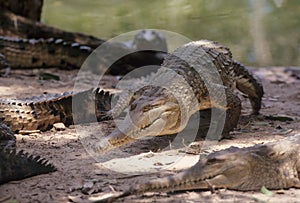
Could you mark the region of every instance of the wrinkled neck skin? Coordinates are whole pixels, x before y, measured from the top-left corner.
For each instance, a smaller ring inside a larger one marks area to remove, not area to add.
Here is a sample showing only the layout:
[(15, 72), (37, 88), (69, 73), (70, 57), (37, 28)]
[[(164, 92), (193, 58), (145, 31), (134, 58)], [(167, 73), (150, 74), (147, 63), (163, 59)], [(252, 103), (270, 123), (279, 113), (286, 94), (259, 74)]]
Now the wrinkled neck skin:
[(191, 88), (180, 75), (173, 75), (170, 73), (172, 80), (166, 80), (166, 74), (157, 74), (160, 75), (154, 79), (157, 81), (152, 81), (153, 84), (157, 84), (161, 81), (167, 81), (164, 85), (164, 87), (153, 86), (149, 85), (136, 92), (129, 107), (129, 111), (122, 123), (100, 143), (100, 145), (96, 151), (100, 151), (104, 152), (146, 136), (157, 136), (177, 133), (185, 128), (191, 115), (199, 110), (199, 106), (198, 101)]

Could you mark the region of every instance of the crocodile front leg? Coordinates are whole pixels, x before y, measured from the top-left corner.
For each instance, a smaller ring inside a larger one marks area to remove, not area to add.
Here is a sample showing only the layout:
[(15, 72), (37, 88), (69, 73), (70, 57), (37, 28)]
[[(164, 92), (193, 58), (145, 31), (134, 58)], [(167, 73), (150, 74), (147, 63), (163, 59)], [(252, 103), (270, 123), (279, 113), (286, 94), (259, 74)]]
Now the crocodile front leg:
[[(229, 137), (229, 132), (233, 131), (233, 129), (237, 126), (241, 112), (241, 102), (239, 98), (233, 93), (231, 89), (226, 88), (225, 92), (226, 96), (226, 100), (227, 106), (223, 108), (225, 108), (226, 115), (225, 122), (223, 126), (219, 126), (223, 129), (222, 133), (222, 137), (227, 138), (225, 137)], [(214, 104), (218, 108), (222, 108), (223, 107), (215, 104), (219, 104), (217, 103), (219, 102), (212, 102), (212, 107), (214, 107)], [(213, 122), (217, 122), (219, 125), (219, 121), (217, 120), (215, 121), (211, 121)], [(222, 111), (219, 113), (222, 114)], [(219, 129), (221, 129), (220, 128), (216, 128)], [(217, 110), (218, 113), (218, 109), (217, 109)]]
[(252, 114), (256, 115), (259, 114), (259, 110), (261, 109), (261, 105), (263, 94), (264, 94), (263, 87), (260, 81), (252, 74), (241, 64), (233, 59), (232, 69), (231, 69), (233, 76), (231, 77), (236, 78), (236, 88), (247, 95), (250, 101), (252, 108)]

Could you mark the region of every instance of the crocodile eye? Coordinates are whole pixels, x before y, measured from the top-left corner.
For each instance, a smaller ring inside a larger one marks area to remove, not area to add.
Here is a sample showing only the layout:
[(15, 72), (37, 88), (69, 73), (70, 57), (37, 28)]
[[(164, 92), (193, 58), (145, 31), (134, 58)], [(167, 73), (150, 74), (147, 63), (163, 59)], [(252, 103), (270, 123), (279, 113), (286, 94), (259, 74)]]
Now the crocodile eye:
[(215, 158), (211, 158), (207, 160), (207, 164), (211, 164), (220, 163), (222, 162), (222, 159), (220, 159), (213, 157)]
[(216, 162), (217, 159), (216, 158), (212, 158), (207, 160), (207, 164), (211, 164)]

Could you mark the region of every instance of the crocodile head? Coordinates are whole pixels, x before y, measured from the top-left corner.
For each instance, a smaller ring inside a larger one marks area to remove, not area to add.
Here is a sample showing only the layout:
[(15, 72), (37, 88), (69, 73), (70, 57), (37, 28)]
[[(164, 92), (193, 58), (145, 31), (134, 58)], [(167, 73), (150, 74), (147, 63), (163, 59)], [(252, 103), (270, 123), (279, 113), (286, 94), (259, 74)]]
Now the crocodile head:
[(96, 151), (107, 151), (111, 149), (125, 144), (144, 137), (147, 136), (157, 136), (177, 133), (181, 128), (181, 111), (180, 106), (178, 102), (175, 97), (167, 93), (166, 89), (155, 87), (148, 87), (142, 91), (142, 94), (136, 93), (133, 98), (129, 107), (129, 111), (126, 116), (124, 120), (118, 127), (107, 136), (105, 140), (101, 142)]
[(231, 147), (227, 149), (213, 153), (202, 159), (192, 167), (174, 175), (148, 181), (133, 186), (124, 194), (136, 194), (145, 192), (166, 191), (176, 191), (202, 189), (224, 188), (243, 191), (255, 190), (259, 190), (264, 186), (269, 189), (281, 189), (293, 187), (300, 188), (300, 182), (299, 175), (300, 165), (296, 157), (299, 155), (298, 146), (300, 136), (295, 136), (283, 140), (263, 145), (257, 145), (246, 148)]
[(131, 195), (142, 194), (146, 192), (171, 192), (189, 190), (205, 190), (210, 189), (213, 193), (214, 189), (224, 188), (243, 191), (256, 190), (261, 190), (263, 186), (269, 189), (285, 189), (293, 187), (300, 188), (300, 180), (299, 176), (300, 170), (299, 156), (300, 144), (300, 133), (279, 141), (269, 143), (262, 145), (256, 145), (245, 148), (232, 147), (216, 152), (210, 154), (206, 157), (201, 159), (193, 166), (174, 175), (168, 176), (161, 178), (156, 178), (148, 181), (144, 181), (138, 184), (134, 184), (124, 191), (120, 192), (115, 192), (103, 195), (98, 201), (107, 202), (111, 202), (119, 198)]
[(251, 172), (252, 168), (249, 158), (247, 156), (239, 155), (243, 152), (236, 148), (230, 148), (233, 152), (222, 151), (211, 154), (207, 157), (202, 159), (192, 167), (182, 171), (174, 175), (168, 176), (162, 178), (146, 181), (142, 181), (141, 183), (132, 185), (128, 190), (123, 193), (123, 197), (124, 196), (135, 194), (141, 194), (147, 192), (168, 192), (173, 191), (194, 190), (201, 189), (206, 190), (208, 189), (213, 190), (218, 188), (222, 188), (248, 190), (248, 188), (243, 188), (244, 178), (248, 178)]

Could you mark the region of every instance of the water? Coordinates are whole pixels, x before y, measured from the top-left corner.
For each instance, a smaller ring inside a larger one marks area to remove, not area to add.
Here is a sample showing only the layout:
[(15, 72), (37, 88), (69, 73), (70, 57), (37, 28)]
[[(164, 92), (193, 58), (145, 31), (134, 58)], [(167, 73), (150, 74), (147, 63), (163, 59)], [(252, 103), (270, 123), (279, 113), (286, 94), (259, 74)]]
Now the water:
[(124, 1), (120, 0), (101, 1), (89, 0), (46, 0), (43, 12), (43, 21), (48, 24), (62, 28), (66, 30), (83, 32), (91, 34), (103, 39), (107, 39), (132, 30), (150, 28), (164, 29), (184, 35), (193, 40), (206, 39), (218, 41), (231, 48), (235, 58), (246, 65), (251, 66), (300, 66), (300, 0), (232, 0), (228, 1), (214, 0), (156, 0), (152, 1), (144, 0), (128, 0)]

